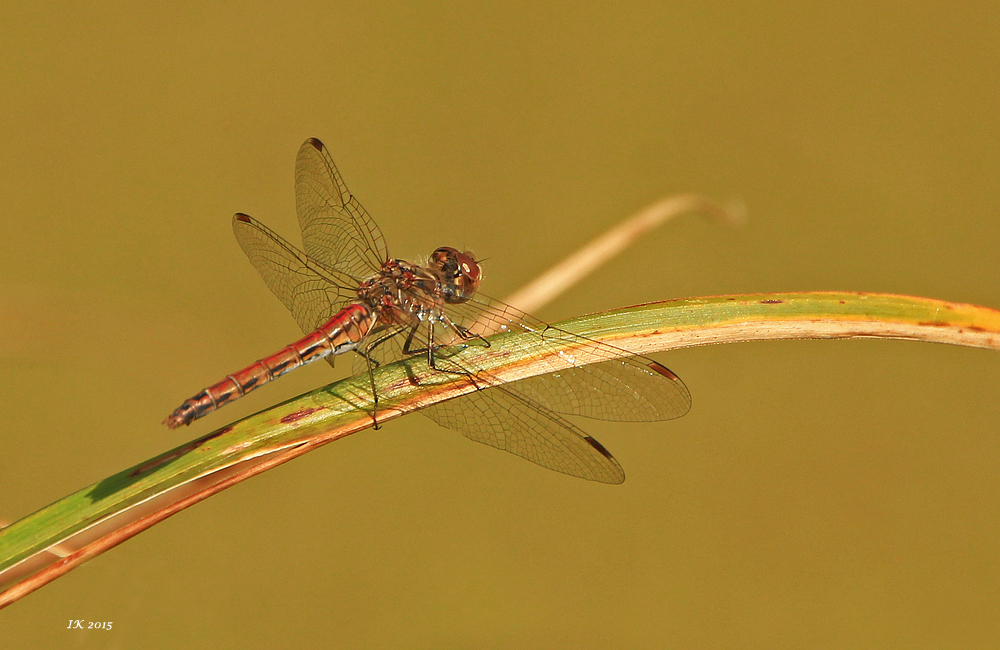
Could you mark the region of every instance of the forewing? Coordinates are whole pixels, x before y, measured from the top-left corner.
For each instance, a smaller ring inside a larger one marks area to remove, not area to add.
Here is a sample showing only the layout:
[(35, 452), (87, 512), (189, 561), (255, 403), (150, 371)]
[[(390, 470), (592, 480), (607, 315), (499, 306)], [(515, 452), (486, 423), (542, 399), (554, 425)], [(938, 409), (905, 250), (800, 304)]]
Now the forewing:
[(443, 427), (458, 431), (470, 439), (514, 454), (548, 469), (598, 482), (618, 484), (624, 481), (624, 472), (619, 464), (599, 442), (556, 414), (526, 400), (503, 386), (485, 389), (422, 409), (422, 413)]
[(318, 139), (310, 138), (301, 146), (296, 160), (295, 185), (297, 210), (306, 255), (327, 267), (359, 280), (369, 277), (379, 270), (388, 257), (382, 234), (368, 213), (350, 193), (327, 150)]
[(291, 312), (299, 327), (306, 333), (312, 332), (331, 318), (354, 297), (356, 288), (350, 288), (350, 280), (310, 259), (304, 254), (258, 221), (244, 214), (236, 214), (233, 219), (234, 234), (240, 245), (269, 288)]
[[(531, 344), (541, 350), (569, 345), (577, 349), (561, 353), (558, 360), (573, 362), (576, 357), (594, 359), (598, 361), (562, 369), (555, 359), (551, 361), (552, 372), (507, 384), (508, 389), (555, 412), (613, 421), (656, 421), (673, 419), (688, 413), (691, 403), (690, 393), (682, 381), (670, 370), (649, 358), (551, 326), (499, 301), (479, 295), (469, 302), (448, 307), (449, 317), (459, 325), (484, 336), (496, 332), (524, 332), (530, 334)], [(452, 344), (458, 343), (453, 336)]]

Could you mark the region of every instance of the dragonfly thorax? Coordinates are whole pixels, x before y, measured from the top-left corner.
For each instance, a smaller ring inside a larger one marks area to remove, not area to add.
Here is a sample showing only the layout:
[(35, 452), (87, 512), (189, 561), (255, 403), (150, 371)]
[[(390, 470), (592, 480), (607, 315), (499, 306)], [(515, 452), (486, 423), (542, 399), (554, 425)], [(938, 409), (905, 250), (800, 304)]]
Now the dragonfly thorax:
[(446, 299), (445, 292), (438, 274), (429, 268), (398, 259), (390, 259), (385, 262), (378, 273), (360, 284), (357, 293), (357, 301), (367, 305), (378, 314), (380, 322), (404, 324), (431, 319), (440, 312)]
[(425, 265), (414, 264), (400, 259), (388, 259), (378, 273), (360, 284), (357, 293), (357, 299), (380, 314), (382, 322), (408, 323), (439, 319), (444, 305), (462, 303), (471, 299), (478, 289), (482, 276), (481, 269), (472, 254), (448, 247), (443, 247), (436, 250)]

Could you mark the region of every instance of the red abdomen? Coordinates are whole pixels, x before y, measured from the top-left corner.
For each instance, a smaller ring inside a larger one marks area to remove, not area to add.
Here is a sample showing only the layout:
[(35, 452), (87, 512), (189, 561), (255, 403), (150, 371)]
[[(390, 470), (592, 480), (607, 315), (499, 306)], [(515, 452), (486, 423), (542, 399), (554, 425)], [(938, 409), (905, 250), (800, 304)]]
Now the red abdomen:
[(300, 366), (328, 356), (354, 350), (371, 328), (374, 317), (369, 307), (361, 303), (352, 303), (343, 309), (321, 327), (272, 355), (268, 356), (212, 385), (186, 401), (163, 421), (170, 429), (189, 424), (194, 420), (240, 397), (266, 383)]

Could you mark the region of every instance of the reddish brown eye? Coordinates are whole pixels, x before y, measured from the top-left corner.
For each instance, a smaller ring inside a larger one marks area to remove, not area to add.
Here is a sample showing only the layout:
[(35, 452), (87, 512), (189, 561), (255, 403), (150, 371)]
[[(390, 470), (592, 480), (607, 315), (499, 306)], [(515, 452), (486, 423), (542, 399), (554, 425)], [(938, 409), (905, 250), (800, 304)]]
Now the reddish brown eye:
[(471, 254), (467, 253), (460, 253), (458, 256), (458, 264), (459, 276), (456, 280), (456, 284), (460, 286), (460, 290), (458, 294), (461, 302), (471, 299), (478, 289), (481, 280), (482, 274), (480, 267)]
[(430, 258), (431, 263), (443, 271), (447, 272), (449, 266), (453, 266), (457, 263), (456, 258), (459, 253), (456, 249), (449, 247), (441, 247), (433, 252)]
[(473, 257), (470, 253), (458, 253), (458, 270), (464, 281), (473, 285), (477, 288), (481, 279), (482, 272), (480, 267)]
[(453, 303), (460, 303), (469, 300), (478, 289), (482, 274), (481, 269), (471, 252), (462, 252), (450, 247), (443, 247), (434, 251), (431, 256), (430, 261), (439, 271), (442, 280), (448, 284), (448, 291), (446, 291), (446, 302)]

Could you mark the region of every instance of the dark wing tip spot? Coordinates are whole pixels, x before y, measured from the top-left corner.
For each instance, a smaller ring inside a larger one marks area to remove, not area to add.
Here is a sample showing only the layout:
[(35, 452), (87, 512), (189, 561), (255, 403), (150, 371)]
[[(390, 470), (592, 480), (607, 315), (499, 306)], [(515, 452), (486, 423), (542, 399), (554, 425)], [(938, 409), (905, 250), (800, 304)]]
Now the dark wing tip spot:
[(647, 365), (654, 371), (671, 380), (677, 381), (680, 378), (677, 375), (664, 366), (656, 362), (651, 362)]
[(243, 213), (236, 213), (234, 216), (234, 220), (239, 221), (245, 223), (251, 223), (251, 218), (247, 215)]
[(323, 143), (319, 139), (315, 138), (309, 138), (306, 142), (315, 148), (316, 150), (321, 151), (323, 150)]
[(588, 435), (584, 436), (584, 438), (588, 443), (608, 459), (613, 459), (612, 454), (600, 443), (594, 438)]

